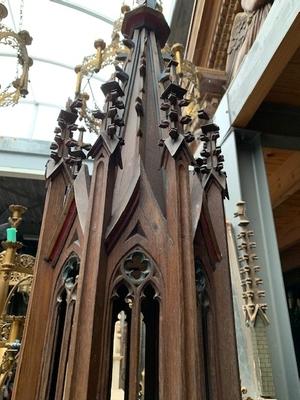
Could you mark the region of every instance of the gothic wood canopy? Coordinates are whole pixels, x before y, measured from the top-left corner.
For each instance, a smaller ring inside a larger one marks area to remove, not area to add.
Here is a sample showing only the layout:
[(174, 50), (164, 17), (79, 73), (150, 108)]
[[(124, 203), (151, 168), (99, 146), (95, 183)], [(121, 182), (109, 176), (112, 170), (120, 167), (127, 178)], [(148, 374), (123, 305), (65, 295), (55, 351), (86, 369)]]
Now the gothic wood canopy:
[[(202, 157), (195, 161), (189, 147), (192, 133), (185, 134), (184, 126), (191, 121), (180, 113), (189, 103), (176, 71), (177, 63), (171, 54), (162, 56), (161, 49), (167, 40), (169, 29), (164, 17), (155, 7), (155, 2), (147, 2), (125, 14), (122, 30), (128, 51), (123, 67), (117, 67), (114, 76), (101, 87), (105, 97), (101, 133), (92, 148), (75, 138), (79, 103), (76, 99), (59, 117), (52, 157), (47, 169), (48, 188), (38, 255), (38, 266), (14, 395), (15, 400), (66, 399), (73, 400), (102, 399), (112, 400), (113, 354), (115, 325), (123, 318), (127, 333), (124, 339), (122, 391), (126, 400), (205, 400), (214, 399), (231, 400), (240, 398), (229, 269), (228, 265), (223, 200), (226, 193), (226, 179), (223, 171), (221, 149), (216, 145), (219, 127), (210, 123), (203, 124), (201, 139), (203, 143)], [(87, 150), (94, 161), (91, 182), (84, 162)]]

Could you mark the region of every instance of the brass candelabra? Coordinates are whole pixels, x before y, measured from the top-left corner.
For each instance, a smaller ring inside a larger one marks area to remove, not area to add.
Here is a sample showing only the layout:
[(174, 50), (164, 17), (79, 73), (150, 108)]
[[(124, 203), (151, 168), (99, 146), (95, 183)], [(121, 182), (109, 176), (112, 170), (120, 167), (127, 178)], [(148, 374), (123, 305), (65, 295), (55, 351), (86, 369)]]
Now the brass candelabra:
[(18, 205), (9, 206), (10, 216), (8, 220), (10, 227), (6, 229), (7, 235), (7, 240), (1, 243), (4, 250), (0, 254), (0, 394), (8, 385), (12, 384), (19, 350), (22, 337), (25, 319), (27, 303), (31, 287), (35, 257), (25, 254), (19, 254), (18, 251), (23, 246), (21, 242), (17, 241), (17, 229), (22, 221), (22, 217), (26, 210), (25, 207)]
[(4, 25), (3, 26), (2, 20), (7, 17), (8, 13), (7, 9), (4, 5), (0, 3), (0, 43), (9, 46), (17, 51), (17, 65), (20, 70), (17, 74), (15, 81), (10, 82), (3, 90), (0, 85), (0, 106), (7, 106), (16, 104), (21, 97), (25, 97), (28, 93), (28, 88), (29, 68), (33, 65), (33, 60), (28, 55), (27, 46), (31, 44), (32, 39), (28, 31), (24, 30), (20, 30), (19, 32), (15, 32)]

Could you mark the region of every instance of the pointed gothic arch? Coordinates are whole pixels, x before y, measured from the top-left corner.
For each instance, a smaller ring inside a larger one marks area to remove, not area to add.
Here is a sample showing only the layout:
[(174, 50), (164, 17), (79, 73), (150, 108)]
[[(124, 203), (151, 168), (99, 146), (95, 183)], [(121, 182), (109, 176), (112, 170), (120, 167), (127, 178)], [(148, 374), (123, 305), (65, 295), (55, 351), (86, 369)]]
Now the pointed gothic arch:
[[(123, 359), (122, 372), (122, 385), (124, 392), (124, 400), (128, 399), (132, 393), (138, 398), (155, 400), (159, 398), (159, 334), (160, 294), (159, 269), (151, 257), (140, 247), (135, 247), (125, 256), (117, 266), (112, 281), (111, 299), (112, 305), (111, 310), (110, 352), (110, 366), (109, 383), (112, 388), (113, 360), (112, 361), (115, 336), (115, 325), (121, 312), (125, 316), (123, 319), (126, 323), (126, 337), (122, 338), (123, 348), (121, 352)], [(107, 398), (111, 399), (112, 390)]]
[[(201, 393), (200, 371), (204, 373), (205, 366), (200, 366), (198, 344), (194, 254), (201, 256), (213, 286), (210, 298), (216, 324), (205, 332), (215, 332), (216, 338), (207, 334), (217, 353), (217, 396), (209, 395), (215, 400), (240, 398), (240, 393), (235, 346), (229, 271), (226, 259), (223, 200), (226, 190), (225, 176), (221, 171), (221, 155), (216, 143), (218, 129), (212, 122), (202, 126), (202, 140), (206, 143), (199, 159), (194, 159), (188, 146), (192, 135), (187, 133), (184, 126), (189, 118), (181, 108), (189, 105), (186, 89), (181, 85), (175, 56), (160, 54), (170, 30), (162, 14), (146, 5), (125, 13), (122, 28), (128, 52), (116, 57), (125, 61), (124, 69), (117, 69), (110, 80), (101, 86), (105, 100), (100, 134), (88, 154), (94, 159), (91, 186), (83, 213), (85, 222), (80, 251), (82, 266), (80, 277), (80, 302), (77, 307), (70, 356), (70, 374), (66, 373), (66, 400), (82, 400), (91, 399), (112, 400), (111, 391), (113, 372), (113, 343), (119, 311), (126, 313), (127, 333), (124, 352), (124, 400), (182, 400), (204, 398)], [(78, 151), (67, 152), (78, 111), (78, 98), (59, 115), (60, 133), (55, 137), (64, 154), (53, 153), (56, 170), (48, 168), (49, 196), (46, 204), (43, 232), (38, 260), (38, 273), (32, 303), (37, 309), (28, 326), (16, 399), (30, 398), (33, 389), (36, 400), (50, 400), (36, 389), (43, 360), (42, 343), (47, 350), (54, 348), (52, 329), (46, 341), (46, 322), (42, 321), (42, 329), (36, 330), (34, 316), (53, 318), (49, 300), (54, 288), (53, 282), (60, 270), (62, 255), (69, 251), (65, 241), (78, 213), (80, 221), (80, 202), (75, 202), (67, 209), (69, 196), (64, 195), (63, 169), (56, 166), (62, 161), (73, 170), (73, 162), (81, 164), (81, 158), (77, 161)], [(32, 377), (28, 377), (26, 370), (39, 330), (42, 332), (34, 364)], [(60, 388), (64, 388), (63, 374), (57, 372), (54, 400), (61, 399)], [(44, 288), (43, 274), (48, 274), (52, 280), (43, 304), (39, 304)], [(62, 350), (57, 347), (58, 370), (65, 365), (62, 359)], [(65, 328), (68, 314), (62, 310), (61, 325)], [(50, 247), (48, 232), (57, 231)], [(50, 361), (47, 361), (45, 381), (49, 380)], [(60, 222), (57, 216), (68, 209), (67, 216)], [(210, 312), (206, 324), (201, 322), (201, 326), (211, 326)], [(188, 165), (195, 165), (193, 178)], [(207, 382), (214, 380), (210, 370)], [(28, 382), (32, 383), (30, 389), (24, 384)], [(58, 200), (60, 213), (55, 209)], [(142, 226), (134, 226), (138, 220)], [(212, 178), (217, 184), (210, 185)], [(197, 190), (192, 191), (191, 182)]]
[(213, 288), (204, 264), (202, 264), (199, 258), (196, 258), (195, 263), (196, 290), (197, 294), (197, 318), (198, 338), (200, 369), (202, 372), (202, 394), (205, 400), (212, 400), (217, 398), (217, 386), (218, 368), (216, 332), (215, 310), (213, 296)]
[(76, 253), (72, 252), (66, 259), (62, 265), (61, 270), (58, 276), (53, 293), (52, 308), (52, 314), (49, 325), (47, 343), (49, 343), (51, 348), (47, 352), (47, 356), (43, 368), (41, 388), (40, 394), (45, 400), (62, 399), (65, 387), (65, 383), (67, 372), (68, 359), (73, 322), (76, 300), (77, 284), (80, 265), (80, 259)]

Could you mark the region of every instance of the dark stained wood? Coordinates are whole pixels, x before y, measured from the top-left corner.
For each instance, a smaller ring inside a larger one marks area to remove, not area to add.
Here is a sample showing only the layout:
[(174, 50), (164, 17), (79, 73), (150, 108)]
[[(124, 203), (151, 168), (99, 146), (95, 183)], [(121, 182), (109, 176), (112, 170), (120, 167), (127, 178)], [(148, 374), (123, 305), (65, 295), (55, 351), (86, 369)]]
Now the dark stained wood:
[[(60, 271), (59, 264), (64, 262), (70, 253), (74, 250), (80, 257), (80, 249), (77, 244), (70, 243), (68, 247), (63, 250), (57, 263), (57, 268), (53, 269), (46, 260), (48, 249), (48, 238), (49, 232), (55, 230), (56, 226), (61, 223), (61, 215), (58, 211), (52, 204), (62, 204), (65, 190), (64, 180), (63, 176), (59, 176), (52, 182), (50, 182), (46, 197), (45, 208), (37, 257), (39, 264), (34, 280), (33, 287), (33, 294), (30, 298), (28, 316), (26, 322), (22, 350), (19, 363), (27, 366), (17, 371), (14, 397), (26, 400), (39, 399), (38, 389), (41, 383), (39, 374), (42, 369), (44, 354), (45, 339), (47, 334), (48, 316), (52, 315), (51, 304), (55, 282)], [(73, 224), (79, 224), (76, 219)]]
[(240, 398), (240, 388), (236, 385), (228, 385), (228, 382), (237, 382), (240, 377), (236, 368), (237, 360), (237, 355), (233, 311), (232, 297), (225, 294), (231, 293), (231, 284), (226, 234), (225, 215), (222, 199), (222, 194), (216, 184), (212, 183), (207, 194), (207, 201), (215, 232), (222, 257), (220, 261), (216, 264), (216, 269), (213, 275), (214, 284), (215, 308), (215, 317), (217, 326), (216, 335), (216, 339), (218, 348), (217, 352), (219, 360), (219, 367), (222, 371), (218, 377), (218, 384), (221, 389), (221, 398), (228, 399)]
[(55, 266), (57, 262), (59, 256), (64, 247), (66, 241), (70, 231), (74, 223), (77, 213), (75, 202), (73, 199), (67, 212), (66, 218), (60, 221), (58, 225), (58, 229), (56, 231), (53, 242), (53, 246), (50, 247), (49, 256), (46, 257), (47, 261), (53, 266)]
[[(100, 327), (99, 326), (100, 322), (97, 316), (103, 313), (104, 302), (106, 267), (106, 259), (105, 250), (103, 246), (104, 232), (104, 222), (107, 222), (108, 215), (104, 212), (106, 208), (109, 214), (108, 204), (111, 204), (108, 182), (114, 181), (111, 175), (111, 170), (114, 166), (109, 166), (109, 155), (104, 153), (104, 158), (101, 158), (96, 161), (91, 185), (91, 198), (88, 228), (85, 240), (84, 255), (82, 259), (83, 268), (79, 277), (78, 287), (79, 303), (75, 317), (77, 324), (76, 336), (74, 339), (74, 345), (73, 354), (70, 354), (72, 374), (71, 378), (69, 398), (86, 398), (87, 394), (92, 398), (95, 397), (97, 388), (97, 377), (99, 369), (99, 361), (92, 354), (93, 349), (98, 348), (101, 335)], [(98, 244), (102, 241), (102, 245)]]
[[(220, 149), (216, 147), (217, 127), (212, 123), (203, 128), (203, 139), (206, 143), (201, 170), (197, 171), (196, 179), (191, 180), (189, 166), (195, 162), (183, 133), (180, 103), (186, 91), (179, 86), (174, 59), (163, 63), (157, 41), (164, 39), (166, 24), (162, 16), (156, 11), (142, 7), (125, 16), (125, 31), (132, 32), (131, 50), (125, 69), (130, 79), (125, 84), (112, 79), (101, 87), (106, 97), (102, 132), (89, 153), (95, 159), (87, 208), (83, 207), (86, 222), (83, 228), (78, 202), (74, 202), (74, 192), (69, 190), (68, 202), (64, 202), (67, 150), (62, 142), (59, 149), (64, 153), (53, 154), (54, 160), (64, 166), (53, 168), (50, 177), (38, 258), (38, 270), (33, 291), (31, 310), (18, 374), (14, 400), (51, 400), (45, 397), (49, 386), (49, 373), (57, 376), (55, 400), (64, 400), (110, 399), (114, 326), (118, 314), (123, 307), (128, 316), (127, 361), (127, 376), (125, 384), (125, 400), (136, 400), (139, 392), (140, 328), (144, 297), (157, 313), (155, 322), (149, 322), (149, 315), (144, 316), (152, 335), (158, 339), (145, 345), (146, 363), (159, 369), (152, 372), (146, 387), (146, 398), (157, 400), (240, 400), (240, 388), (234, 331), (233, 313), (226, 244), (223, 198), (226, 194), (226, 180), (222, 170)], [(66, 313), (61, 347), (56, 347), (59, 358), (59, 370), (51, 367), (52, 353), (54, 349), (54, 321), (57, 314), (57, 284), (71, 250), (80, 257), (80, 269), (73, 316)], [(198, 312), (195, 257), (200, 259), (209, 281), (207, 288), (210, 304), (204, 329), (197, 318)], [(68, 188), (73, 189), (82, 164), (80, 160), (69, 169)], [(162, 116), (161, 103), (169, 109), (165, 114), (170, 129), (159, 129)], [(54, 247), (56, 256), (53, 267), (43, 259)], [(72, 224), (66, 204), (75, 204), (76, 216)], [(50, 246), (48, 242), (49, 233), (57, 226), (58, 233)], [(122, 98), (125, 105), (124, 112), (117, 107)], [(125, 128), (116, 124), (120, 119), (124, 120)], [(61, 235), (62, 227), (66, 227), (69, 234)], [(159, 28), (155, 34), (151, 31), (153, 24)], [(157, 84), (163, 71), (164, 81)], [(62, 135), (68, 133), (63, 124)], [(67, 112), (66, 119), (74, 117)], [(191, 183), (200, 187), (191, 189)], [(29, 352), (35, 352), (32, 361)], [(36, 321), (43, 318), (37, 326)]]
[(139, 7), (132, 11), (125, 14), (124, 21), (122, 27), (122, 33), (128, 37), (132, 38), (134, 31), (138, 29), (145, 28), (155, 33), (157, 40), (163, 48), (168, 38), (170, 31), (170, 29), (162, 14), (154, 9), (147, 7)]
[(88, 165), (83, 165), (74, 183), (74, 192), (77, 210), (82, 230), (84, 231), (86, 226), (86, 222), (88, 213), (88, 201), (90, 185), (90, 178), (88, 169)]

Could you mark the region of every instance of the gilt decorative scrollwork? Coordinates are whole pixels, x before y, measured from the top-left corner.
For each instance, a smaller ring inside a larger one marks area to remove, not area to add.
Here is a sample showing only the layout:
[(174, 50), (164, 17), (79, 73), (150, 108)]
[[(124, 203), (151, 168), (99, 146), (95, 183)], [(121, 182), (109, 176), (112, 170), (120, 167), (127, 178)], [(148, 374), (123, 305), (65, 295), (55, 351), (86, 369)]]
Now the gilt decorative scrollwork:
[[(18, 356), (21, 343), (28, 301), (32, 283), (35, 258), (27, 254), (20, 254), (16, 251), (22, 247), (22, 243), (14, 239), (10, 238), (7, 231), (7, 240), (1, 243), (4, 250), (0, 254), (0, 267), (1, 289), (3, 293), (0, 306), (0, 346), (1, 350), (0, 359), (0, 400), (2, 396), (13, 385)], [(11, 227), (8, 228), (16, 231), (22, 221), (22, 217), (27, 208), (20, 205), (9, 205), (10, 216), (8, 220)]]
[[(10, 275), (10, 279), (9, 283), (12, 287), (13, 286), (19, 283), (19, 281), (23, 278), (24, 274), (17, 272), (12, 272)], [(0, 263), (1, 265), (1, 261)]]
[(1, 266), (4, 262), (5, 256), (5, 251), (2, 251), (0, 254), (0, 264)]
[(8, 349), (4, 354), (2, 360), (2, 362), (0, 368), (0, 373), (1, 375), (10, 371), (13, 367), (15, 363), (15, 354), (17, 351), (17, 349)]
[[(4, 343), (8, 341), (9, 336), (11, 328), (11, 322), (1, 321), (0, 324), (0, 343)], [(1, 344), (0, 346), (1, 348)]]
[(22, 29), (18, 34), (1, 23), (1, 20), (7, 16), (7, 8), (2, 4), (0, 4), (0, 41), (1, 43), (10, 47), (17, 51), (18, 66), (21, 66), (21, 71), (13, 82), (9, 83), (6, 88), (0, 91), (0, 106), (7, 106), (15, 104), (19, 101), (20, 97), (25, 97), (28, 93), (28, 76), (29, 68), (33, 65), (33, 60), (28, 55), (27, 46), (31, 44), (32, 39), (28, 31)]
[[(95, 101), (95, 97), (89, 84), (90, 79), (101, 70), (108, 66), (117, 66), (125, 61), (130, 52), (130, 51), (125, 44), (128, 44), (128, 40), (124, 42), (121, 38), (121, 28), (125, 13), (130, 11), (130, 7), (124, 4), (121, 8), (121, 17), (114, 22), (110, 45), (107, 45), (102, 39), (98, 39), (93, 43), (97, 53), (84, 57), (84, 58), (81, 64), (75, 67), (75, 71), (77, 78), (75, 92), (75, 97), (79, 105), (78, 109), (79, 113), (79, 120), (84, 122), (89, 131), (93, 132), (99, 135), (101, 131), (102, 121), (104, 115), (98, 106)], [(89, 106), (90, 95), (86, 92), (82, 90), (83, 79), (87, 80), (87, 84), (85, 86), (89, 85), (94, 105), (92, 110)]]
[(27, 254), (17, 255), (16, 262), (17, 266), (23, 269), (24, 269), (24, 274), (26, 270), (26, 273), (31, 274), (33, 273), (33, 270), (35, 262), (35, 257), (32, 256)]

